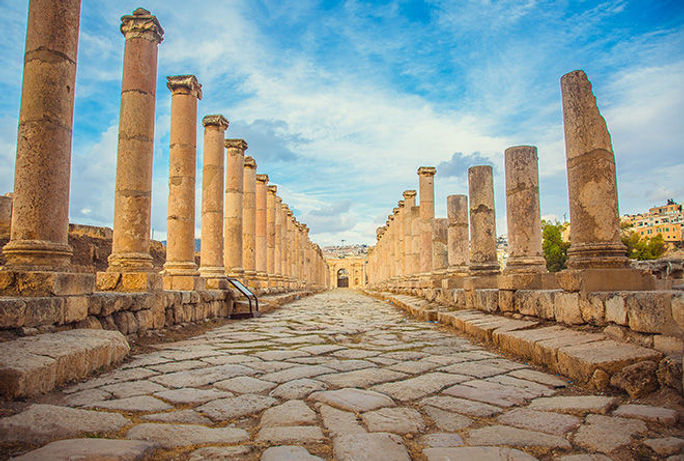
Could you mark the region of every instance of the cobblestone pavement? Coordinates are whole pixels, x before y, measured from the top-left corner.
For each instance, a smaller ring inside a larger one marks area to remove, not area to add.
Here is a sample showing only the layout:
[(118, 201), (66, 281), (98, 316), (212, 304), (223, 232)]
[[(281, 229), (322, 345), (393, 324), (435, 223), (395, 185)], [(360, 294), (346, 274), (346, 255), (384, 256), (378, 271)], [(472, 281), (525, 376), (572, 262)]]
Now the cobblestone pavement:
[[(186, 341), (164, 344), (157, 352), (136, 356), (117, 370), (68, 388), (55, 397), (56, 405), (34, 404), (20, 414), (0, 419), (0, 439), (5, 445), (19, 442), (41, 448), (19, 459), (58, 459), (57, 454), (108, 455), (113, 459), (152, 459), (315, 460), (521, 460), (542, 459), (589, 460), (622, 459), (682, 459), (678, 413), (671, 409), (627, 404), (624, 399), (567, 389), (565, 380), (503, 357), (433, 324), (406, 318), (397, 308), (350, 290), (338, 290), (299, 300), (261, 318), (231, 323)], [(95, 432), (108, 439), (84, 438)]]

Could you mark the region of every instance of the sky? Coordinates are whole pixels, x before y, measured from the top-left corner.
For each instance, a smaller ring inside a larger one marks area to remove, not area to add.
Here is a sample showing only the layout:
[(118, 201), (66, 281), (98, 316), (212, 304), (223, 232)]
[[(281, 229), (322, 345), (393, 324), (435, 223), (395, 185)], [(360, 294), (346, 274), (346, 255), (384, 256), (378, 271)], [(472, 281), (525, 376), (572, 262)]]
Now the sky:
[[(226, 137), (245, 139), (261, 173), (266, 173), (299, 221), (309, 225), (311, 240), (323, 246), (344, 243), (374, 244), (376, 227), (383, 225), (405, 189), (418, 189), (417, 167), (436, 166), (435, 197), (437, 218), (446, 216), (446, 195), (467, 193), (467, 167), (480, 164), (493, 165), (498, 235), (506, 234), (503, 152), (508, 146), (533, 145), (538, 146), (541, 213), (544, 218), (562, 220), (569, 216), (559, 79), (563, 74), (581, 68), (587, 73), (611, 134), (616, 157), (620, 214), (642, 212), (671, 198), (684, 199), (684, 1), (408, 0), (383, 1), (333, 0), (231, 0), (190, 3), (176, 0), (82, 0), (73, 134), (70, 221), (83, 224), (112, 226), (119, 110), (124, 39), (119, 31), (120, 17), (141, 6), (155, 14), (166, 32), (159, 49), (153, 182), (152, 222), (154, 239), (165, 239), (168, 192), (170, 98), (165, 76), (194, 73), (204, 88), (198, 107), (198, 121), (205, 115), (221, 113), (231, 122)], [(0, 0), (0, 163), (0, 194), (12, 190), (28, 1)], [(196, 238), (200, 236), (202, 129), (198, 122), (197, 148)]]

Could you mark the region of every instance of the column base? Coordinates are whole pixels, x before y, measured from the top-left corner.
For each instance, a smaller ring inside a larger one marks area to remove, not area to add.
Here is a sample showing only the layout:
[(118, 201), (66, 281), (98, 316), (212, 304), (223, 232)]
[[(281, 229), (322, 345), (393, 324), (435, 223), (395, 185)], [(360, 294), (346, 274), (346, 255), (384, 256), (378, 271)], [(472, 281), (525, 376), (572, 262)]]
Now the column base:
[(266, 272), (259, 271), (256, 276), (257, 282), (261, 290), (268, 290), (269, 286), (268, 275)]
[(600, 243), (584, 243), (572, 244), (568, 250), (568, 262), (567, 264), (569, 269), (606, 269), (610, 268), (619, 269), (624, 269), (629, 267), (629, 260), (626, 255), (627, 250), (622, 242), (602, 242)]
[(228, 271), (227, 271), (226, 275), (231, 278), (234, 278), (238, 280), (242, 283), (245, 284), (244, 279), (244, 270), (241, 268), (233, 268)]
[(442, 287), (444, 290), (453, 289), (463, 289), (464, 279), (469, 276), (466, 268), (462, 269), (448, 269), (446, 278), (442, 280)]
[(505, 272), (497, 276), (498, 288), (502, 290), (521, 290), (540, 289), (547, 290), (558, 289), (558, 283), (556, 279), (556, 274), (547, 272), (539, 273), (516, 273), (504, 271)]
[(154, 272), (127, 272), (107, 271), (107, 272), (97, 272), (97, 290), (105, 292), (109, 291), (114, 292), (148, 292), (161, 291), (163, 288), (162, 278), (161, 274)]
[(437, 270), (432, 272), (431, 275), (431, 288), (442, 288), (443, 282), (447, 277), (447, 270), (445, 269), (440, 269), (442, 270)]
[(86, 295), (92, 294), (95, 290), (95, 274), (89, 273), (65, 272), (30, 270), (24, 270), (5, 267), (0, 270), (0, 296), (19, 296), (36, 297), (59, 296)]
[(2, 252), (6, 260), (6, 265), (10, 268), (14, 269), (19, 272), (42, 272), (51, 270), (68, 272), (73, 252), (72, 248), (67, 244), (41, 240), (11, 240), (2, 248)]
[(136, 272), (141, 273), (150, 272), (154, 272), (153, 259), (149, 253), (112, 253), (108, 258), (108, 267), (107, 271), (115, 273)]
[(162, 276), (163, 280), (163, 286), (164, 290), (175, 291), (200, 291), (205, 289), (205, 280), (199, 276), (193, 275), (185, 275), (165, 274)]
[(204, 288), (207, 290), (225, 290), (229, 289), (231, 285), (227, 280), (225, 276), (223, 277), (201, 277), (204, 281)]
[(565, 291), (574, 292), (629, 291), (639, 291), (661, 289), (667, 289), (666, 287), (660, 286), (656, 286), (656, 280), (653, 276), (642, 270), (627, 268), (616, 268), (612, 269), (584, 269), (580, 270), (572, 269), (563, 270), (555, 274), (558, 285)]
[(257, 279), (257, 275), (256, 271), (246, 270), (243, 277), (243, 284), (247, 286), (251, 290), (255, 291), (259, 288)]

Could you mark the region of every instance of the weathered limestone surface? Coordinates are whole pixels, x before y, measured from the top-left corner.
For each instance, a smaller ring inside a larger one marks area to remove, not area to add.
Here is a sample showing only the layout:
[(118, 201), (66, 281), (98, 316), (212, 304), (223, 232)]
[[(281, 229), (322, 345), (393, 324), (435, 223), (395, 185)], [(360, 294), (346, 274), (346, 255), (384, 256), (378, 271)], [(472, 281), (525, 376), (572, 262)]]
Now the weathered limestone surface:
[(106, 459), (128, 461), (142, 461), (152, 455), (157, 445), (154, 443), (143, 441), (115, 440), (91, 438), (83, 438), (81, 439), (71, 439), (56, 441), (14, 459), (21, 461), (41, 461), (45, 460), (60, 461), (69, 461), (73, 460), (86, 461), (91, 461)]
[(493, 177), (491, 166), (476, 166), (468, 169), (469, 202), (470, 228), (470, 247), (469, 270), (472, 275), (488, 275), (498, 272), (499, 267), (496, 252), (496, 233), (494, 203)]
[(467, 195), (449, 195), (447, 199), (448, 239), (448, 269), (449, 275), (464, 274), (467, 272), (469, 263), (468, 200)]
[(267, 206), (267, 198), (268, 176), (264, 174), (258, 174), (256, 177), (256, 182), (255, 237), (255, 266), (260, 288), (267, 288)]
[(244, 164), (245, 159), (244, 153), (248, 146), (243, 139), (225, 139), (226, 152), (226, 172), (224, 210), (224, 262), (226, 274), (241, 280), (244, 274), (243, 259), (243, 220)]
[(417, 172), (419, 177), (420, 220), (421, 221), (420, 228), (420, 245), (421, 249), (420, 253), (420, 265), (419, 272), (426, 273), (432, 271), (432, 223), (435, 214), (434, 197), (434, 176), (437, 170), (433, 167), (420, 167)]
[(257, 165), (255, 161), (252, 157), (248, 156), (244, 158), (243, 184), (244, 182), (242, 226), (242, 259), (245, 277), (245, 281), (251, 286), (255, 286), (256, 282), (256, 186), (256, 171)]

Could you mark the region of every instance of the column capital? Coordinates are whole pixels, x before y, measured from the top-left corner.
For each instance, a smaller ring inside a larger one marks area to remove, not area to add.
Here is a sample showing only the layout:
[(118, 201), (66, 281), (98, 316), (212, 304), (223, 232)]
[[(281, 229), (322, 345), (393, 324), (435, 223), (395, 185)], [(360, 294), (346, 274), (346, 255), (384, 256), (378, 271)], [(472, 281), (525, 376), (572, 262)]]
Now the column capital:
[(434, 176), (436, 173), (436, 167), (422, 166), (418, 168), (417, 173), (420, 176)]
[(202, 86), (194, 75), (178, 75), (174, 76), (167, 76), (167, 86), (173, 95), (184, 94), (194, 96), (198, 99), (202, 100)]
[(247, 168), (251, 168), (256, 169), (257, 165), (256, 162), (253, 157), (249, 156), (246, 156), (244, 159), (244, 167)]
[(407, 190), (402, 194), (405, 200), (408, 200), (409, 198), (416, 197), (417, 193), (416, 190)]
[(225, 139), (224, 142), (224, 146), (227, 148), (231, 148), (236, 149), (244, 153), (244, 151), (248, 149), (248, 145), (246, 141), (242, 139)]
[(156, 17), (147, 10), (139, 8), (133, 11), (131, 15), (125, 15), (121, 17), (121, 22), (120, 30), (126, 39), (135, 38), (142, 38), (154, 42), (157, 44), (162, 43), (164, 31)]
[(397, 204), (399, 209), (403, 208), (405, 204), (405, 201), (403, 200), (399, 200)]
[(223, 115), (219, 114), (214, 114), (212, 115), (207, 115), (202, 119), (202, 123), (204, 127), (211, 126), (217, 126), (220, 130), (225, 130), (229, 127), (229, 122)]
[(269, 179), (268, 175), (266, 174), (257, 174), (256, 177), (256, 181), (259, 182), (264, 183), (268, 183)]
[[(276, 195), (275, 199), (277, 204), (278, 203), (281, 207), (281, 208), (283, 207), (282, 203), (282, 199), (281, 197)], [(275, 187), (277, 186), (272, 186)]]
[(272, 184), (267, 186), (267, 192), (273, 194), (274, 196), (277, 192), (277, 186)]
[(395, 215), (399, 212), (400, 208), (399, 207), (395, 207), (392, 209), (393, 213), (392, 217), (393, 219)]

